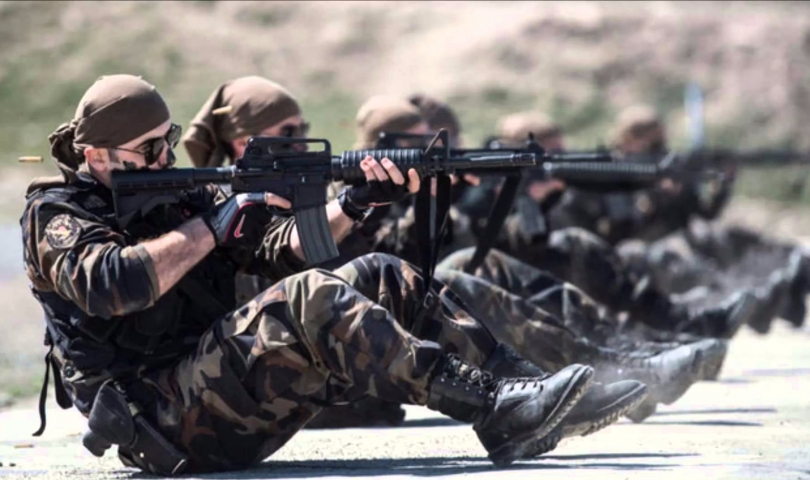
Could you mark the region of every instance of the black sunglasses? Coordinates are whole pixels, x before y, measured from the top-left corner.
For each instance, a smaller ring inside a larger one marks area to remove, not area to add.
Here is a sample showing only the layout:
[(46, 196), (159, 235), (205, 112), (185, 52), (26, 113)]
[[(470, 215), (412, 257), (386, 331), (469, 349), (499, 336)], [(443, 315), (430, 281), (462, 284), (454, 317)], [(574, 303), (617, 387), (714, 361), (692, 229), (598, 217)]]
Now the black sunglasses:
[(288, 138), (303, 138), (307, 136), (310, 126), (308, 122), (304, 121), (300, 124), (294, 125), (293, 124), (287, 125), (282, 126), (280, 130), (280, 136)]
[(147, 140), (141, 146), (138, 150), (121, 148), (120, 147), (110, 148), (113, 150), (118, 150), (143, 155), (146, 165), (151, 166), (157, 162), (167, 143), (170, 149), (175, 149), (180, 140), (182, 135), (182, 126), (172, 123), (169, 130), (165, 136)]

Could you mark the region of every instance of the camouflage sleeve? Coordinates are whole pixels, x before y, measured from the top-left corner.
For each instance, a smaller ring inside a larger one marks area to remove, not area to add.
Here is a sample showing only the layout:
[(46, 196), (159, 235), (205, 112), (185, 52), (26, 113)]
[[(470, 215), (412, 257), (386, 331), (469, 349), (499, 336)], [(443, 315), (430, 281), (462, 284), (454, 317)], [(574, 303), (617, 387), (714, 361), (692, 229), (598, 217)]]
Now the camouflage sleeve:
[(33, 205), (24, 230), (27, 234), (28, 263), (34, 263), (40, 280), (48, 287), (63, 297), (71, 301), (90, 315), (105, 318), (124, 315), (145, 309), (153, 305), (159, 294), (158, 284), (154, 266), (142, 245), (127, 245), (124, 237), (104, 224), (93, 220), (91, 215), (83, 215), (69, 207), (56, 204)]
[(306, 262), (296, 256), (291, 247), (291, 237), (296, 225), (295, 217), (276, 217), (270, 223), (263, 240), (255, 254), (253, 260), (247, 269), (247, 273), (262, 275), (274, 281), (278, 281), (307, 269)]

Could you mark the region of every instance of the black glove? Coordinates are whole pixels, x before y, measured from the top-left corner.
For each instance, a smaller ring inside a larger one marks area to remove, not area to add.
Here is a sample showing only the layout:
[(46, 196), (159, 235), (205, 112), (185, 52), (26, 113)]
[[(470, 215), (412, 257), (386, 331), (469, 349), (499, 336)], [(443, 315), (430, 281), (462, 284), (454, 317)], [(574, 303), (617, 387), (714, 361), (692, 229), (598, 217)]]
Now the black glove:
[(265, 193), (241, 193), (232, 196), (202, 216), (205, 223), (214, 235), (217, 245), (221, 246), (232, 247), (243, 245), (257, 245), (264, 236), (266, 226), (272, 218), (272, 214), (267, 207)]
[(361, 221), (365, 218), (366, 212), (372, 206), (389, 204), (403, 199), (410, 194), (406, 184), (398, 185), (389, 179), (381, 182), (377, 180), (369, 181), (365, 184), (361, 186), (349, 187), (344, 188), (338, 195), (338, 201), (344, 213), (349, 217), (356, 221)]

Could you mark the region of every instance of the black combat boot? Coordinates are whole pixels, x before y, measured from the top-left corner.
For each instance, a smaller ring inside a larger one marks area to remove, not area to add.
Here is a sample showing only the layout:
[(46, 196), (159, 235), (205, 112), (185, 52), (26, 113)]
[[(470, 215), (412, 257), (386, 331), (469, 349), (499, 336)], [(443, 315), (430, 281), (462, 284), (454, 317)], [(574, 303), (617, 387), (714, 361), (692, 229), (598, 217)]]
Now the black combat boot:
[(750, 316), (746, 324), (758, 333), (763, 335), (769, 332), (772, 322), (784, 309), (789, 297), (792, 280), (784, 271), (775, 271), (769, 276), (766, 284), (754, 289), (755, 304), (754, 311)]
[(802, 247), (798, 247), (793, 249), (789, 258), (787, 267), (788, 277), (793, 279), (789, 291), (787, 300), (779, 316), (789, 322), (796, 328), (800, 328), (804, 323), (807, 312), (806, 309), (806, 297), (810, 289), (810, 256), (804, 255)]
[[(577, 436), (585, 436), (596, 432), (614, 423), (623, 415), (635, 409), (647, 397), (647, 387), (642, 383), (630, 379), (606, 385), (600, 383), (592, 382), (580, 401), (572, 408), (570, 413), (547, 435), (537, 440), (532, 448), (528, 450), (524, 458), (532, 458), (553, 450), (562, 439)], [(499, 344), (482, 368), (497, 377), (505, 378), (516, 377), (549, 377), (547, 373), (504, 344)]]
[(556, 374), (542, 377), (497, 378), (485, 371), (464, 362), (454, 355), (447, 355), (436, 368), (436, 373), (429, 386), (428, 407), (459, 421), (471, 423), (492, 462), (498, 466), (505, 466), (524, 456), (537, 440), (547, 435), (561, 421), (584, 394), (593, 376), (593, 368), (576, 364), (567, 367)]
[(706, 337), (729, 339), (733, 337), (743, 325), (747, 324), (755, 313), (757, 304), (754, 293), (748, 290), (744, 290), (734, 294), (719, 305), (714, 307), (696, 309), (689, 314), (689, 319), (676, 326), (676, 331)]
[(720, 353), (715, 347), (720, 340), (708, 339), (693, 344), (685, 345), (652, 356), (648, 356), (602, 349), (599, 358), (593, 359), (598, 380), (604, 383), (630, 379), (645, 383), (650, 391), (648, 402), (669, 404), (673, 403), (685, 393), (691, 385), (701, 380), (708, 365), (713, 364)]
[(548, 452), (554, 449), (562, 439), (579, 436), (586, 436), (596, 432), (616, 422), (622, 416), (627, 415), (636, 410), (648, 396), (648, 390), (646, 384), (633, 380), (624, 380), (607, 384), (592, 382), (587, 392), (582, 399), (549, 435), (538, 440), (525, 458), (532, 458)]
[[(728, 345), (728, 341), (724, 340), (710, 339), (706, 339), (686, 345), (699, 349), (702, 358), (696, 371), (697, 372), (693, 377), (694, 381), (709, 380), (709, 381), (717, 379), (727, 353)], [(662, 398), (650, 396), (636, 408), (628, 412), (625, 416), (635, 423), (641, 423), (647, 418), (655, 413), (657, 405)], [(679, 392), (674, 388), (669, 394), (674, 396)], [(685, 385), (688, 389), (689, 384)]]
[(663, 331), (675, 331), (676, 325), (685, 319), (687, 312), (683, 307), (673, 301), (671, 297), (655, 287), (649, 277), (644, 277), (637, 285), (628, 306), (629, 320), (634, 323), (641, 323), (650, 328)]

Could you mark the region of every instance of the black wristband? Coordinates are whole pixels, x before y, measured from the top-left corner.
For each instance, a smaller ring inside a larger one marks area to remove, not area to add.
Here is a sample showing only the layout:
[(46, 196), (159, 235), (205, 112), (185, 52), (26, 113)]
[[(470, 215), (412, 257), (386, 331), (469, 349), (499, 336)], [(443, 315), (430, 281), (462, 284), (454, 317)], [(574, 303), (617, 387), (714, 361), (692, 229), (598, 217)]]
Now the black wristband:
[(202, 220), (205, 225), (210, 231), (215, 241), (217, 241), (217, 234), (216, 229), (212, 223), (213, 215), (209, 212), (202, 212), (199, 216)]
[(338, 195), (338, 201), (343, 213), (355, 222), (362, 222), (366, 217), (368, 209), (361, 209), (352, 204), (352, 203), (348, 198), (347, 193), (348, 189), (343, 189)]

